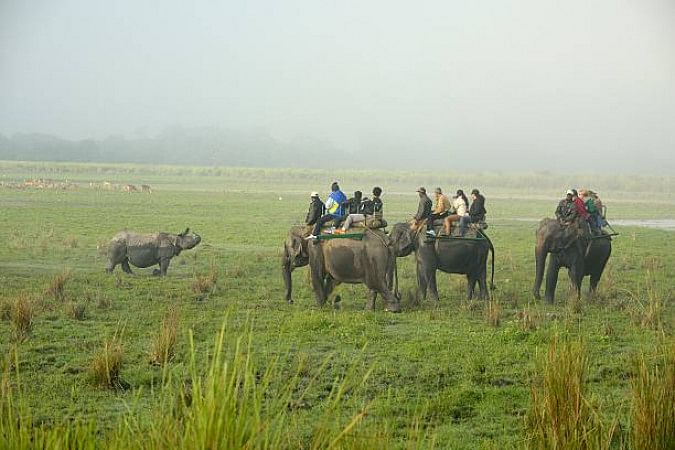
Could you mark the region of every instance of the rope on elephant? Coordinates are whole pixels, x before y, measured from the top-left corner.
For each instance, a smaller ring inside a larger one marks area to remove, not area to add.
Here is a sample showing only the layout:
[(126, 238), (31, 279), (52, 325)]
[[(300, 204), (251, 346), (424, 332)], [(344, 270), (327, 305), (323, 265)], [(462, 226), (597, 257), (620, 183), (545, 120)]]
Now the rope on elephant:
[(378, 233), (377, 233), (370, 229), (366, 228), (364, 234), (369, 233), (370, 233), (377, 237), (385, 247), (389, 247), (390, 243), (389, 243), (385, 240), (383, 236)]

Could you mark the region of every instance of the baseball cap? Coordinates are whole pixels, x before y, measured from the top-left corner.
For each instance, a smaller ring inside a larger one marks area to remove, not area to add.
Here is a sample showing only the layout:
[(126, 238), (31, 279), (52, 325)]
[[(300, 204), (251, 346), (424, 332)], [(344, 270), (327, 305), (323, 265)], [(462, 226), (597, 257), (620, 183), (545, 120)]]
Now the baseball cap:
[(318, 192), (315, 191), (311, 192), (310, 198), (311, 197), (317, 197), (319, 196)]
[(566, 193), (566, 195), (575, 195), (573, 191), (570, 189), (568, 189)]

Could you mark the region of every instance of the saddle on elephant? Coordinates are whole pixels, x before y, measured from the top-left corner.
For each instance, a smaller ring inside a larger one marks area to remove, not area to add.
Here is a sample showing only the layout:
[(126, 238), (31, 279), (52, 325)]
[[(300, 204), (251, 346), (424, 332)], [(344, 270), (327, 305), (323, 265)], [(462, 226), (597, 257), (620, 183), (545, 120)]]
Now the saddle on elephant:
[[(488, 228), (488, 224), (483, 221), (474, 223), (467, 223), (463, 236), (459, 224), (451, 228), (450, 234), (445, 233), (444, 218), (433, 220), (433, 229), (435, 233), (435, 236), (428, 236), (430, 240), (439, 239), (482, 239), (482, 235), (481, 231)], [(418, 223), (412, 219), (410, 222), (410, 229), (415, 232), (424, 231), (427, 222)]]
[(337, 229), (333, 226), (325, 226), (321, 228), (320, 234), (318, 237), (319, 240), (342, 238), (362, 239), (364, 234), (368, 230), (384, 230), (387, 225), (386, 219), (371, 216), (366, 218), (365, 222), (358, 222), (351, 225), (348, 231), (344, 232), (340, 229)]

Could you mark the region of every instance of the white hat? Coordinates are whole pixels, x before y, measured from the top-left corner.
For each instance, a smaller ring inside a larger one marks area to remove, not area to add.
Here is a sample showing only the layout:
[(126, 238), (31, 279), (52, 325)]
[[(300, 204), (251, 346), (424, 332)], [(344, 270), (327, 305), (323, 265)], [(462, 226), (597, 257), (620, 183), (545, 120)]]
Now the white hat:
[(318, 192), (314, 191), (313, 191), (310, 196), (311, 197), (317, 197), (319, 196)]
[(570, 189), (571, 190), (567, 190), (566, 195), (574, 195), (574, 192)]

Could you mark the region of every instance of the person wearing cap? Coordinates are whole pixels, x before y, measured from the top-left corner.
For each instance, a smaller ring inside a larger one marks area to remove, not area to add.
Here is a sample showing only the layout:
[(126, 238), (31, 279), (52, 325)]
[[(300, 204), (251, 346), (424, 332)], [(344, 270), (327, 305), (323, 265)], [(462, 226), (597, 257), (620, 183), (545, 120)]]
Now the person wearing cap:
[[(419, 199), (418, 208), (417, 212), (414, 217), (415, 225), (419, 225), (429, 217), (432, 211), (432, 201), (427, 195), (425, 187), (419, 187), (416, 192), (419, 194)], [(435, 234), (427, 221), (427, 233), (432, 235), (436, 235)]]
[(325, 214), (317, 220), (312, 231), (312, 234), (307, 237), (307, 239), (316, 239), (318, 236), (323, 225), (344, 215), (344, 209), (343, 205), (347, 199), (345, 194), (341, 191), (338, 182), (333, 182), (331, 186), (331, 193), (325, 204)]
[(460, 188), (453, 197), (452, 207), (456, 213), (450, 215), (445, 219), (444, 224), (445, 233), (449, 236), (451, 236), (452, 224), (457, 221), (461, 221), (462, 217), (468, 216), (468, 199), (464, 193)]
[(578, 215), (577, 210), (574, 199), (575, 195), (574, 191), (570, 189), (566, 193), (566, 197), (560, 201), (555, 211), (555, 215), (559, 222), (566, 224), (572, 223)]
[(309, 226), (313, 226), (324, 214), (325, 208), (323, 203), (319, 196), (318, 192), (312, 192), (310, 198), (311, 199), (308, 212), (305, 220), (305, 224)]
[(427, 220), (427, 230), (433, 230), (433, 222), (437, 219), (441, 219), (447, 217), (451, 208), (451, 203), (447, 196), (443, 194), (441, 188), (437, 187), (434, 192), (435, 196), (436, 203), (434, 208), (432, 212), (429, 216)]

